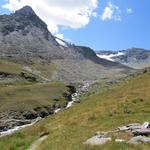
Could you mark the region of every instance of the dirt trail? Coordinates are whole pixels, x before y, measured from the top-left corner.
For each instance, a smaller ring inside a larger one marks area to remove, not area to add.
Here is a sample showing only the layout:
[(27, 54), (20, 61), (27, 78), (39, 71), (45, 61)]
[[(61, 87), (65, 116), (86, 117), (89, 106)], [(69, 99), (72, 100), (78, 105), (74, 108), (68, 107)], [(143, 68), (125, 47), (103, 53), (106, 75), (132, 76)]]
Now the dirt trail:
[(48, 135), (44, 135), (46, 136), (43, 136), (37, 140), (30, 146), (28, 150), (37, 150), (40, 145), (43, 141), (47, 139)]

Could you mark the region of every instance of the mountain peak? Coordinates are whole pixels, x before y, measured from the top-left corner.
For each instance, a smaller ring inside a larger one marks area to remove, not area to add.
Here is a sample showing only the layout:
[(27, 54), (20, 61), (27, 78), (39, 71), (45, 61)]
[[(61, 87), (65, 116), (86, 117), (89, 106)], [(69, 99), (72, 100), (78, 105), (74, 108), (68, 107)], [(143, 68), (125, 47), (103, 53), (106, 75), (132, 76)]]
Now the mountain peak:
[(34, 14), (35, 14), (35, 13), (31, 7), (29, 6), (24, 6), (24, 7), (16, 11), (16, 13), (19, 13), (27, 15)]

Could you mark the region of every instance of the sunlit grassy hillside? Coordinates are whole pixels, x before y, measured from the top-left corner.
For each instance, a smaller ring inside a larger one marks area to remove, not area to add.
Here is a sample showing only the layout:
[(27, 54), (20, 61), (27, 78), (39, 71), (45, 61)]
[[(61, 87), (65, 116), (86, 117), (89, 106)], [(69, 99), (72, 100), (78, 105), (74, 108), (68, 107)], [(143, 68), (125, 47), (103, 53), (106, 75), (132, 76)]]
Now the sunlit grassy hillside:
[(40, 134), (44, 132), (49, 132), (48, 138), (40, 145), (38, 150), (150, 150), (150, 144), (142, 144), (138, 146), (129, 145), (124, 143), (117, 143), (111, 142), (103, 146), (98, 146), (94, 147), (86, 146), (82, 143), (85, 141), (92, 136), (93, 136), (96, 131), (108, 131), (116, 128), (119, 126), (124, 125), (130, 123), (139, 122), (150, 121), (150, 73), (143, 73), (145, 74), (138, 75), (130, 79), (118, 84), (112, 86), (102, 91), (97, 94), (92, 96), (84, 97), (84, 100), (79, 104), (74, 105), (71, 109), (65, 110), (61, 112), (56, 115), (49, 117), (31, 127), (25, 129), (20, 132), (10, 136), (0, 139), (0, 149), (5, 150), (26, 150), (35, 140), (39, 138)]

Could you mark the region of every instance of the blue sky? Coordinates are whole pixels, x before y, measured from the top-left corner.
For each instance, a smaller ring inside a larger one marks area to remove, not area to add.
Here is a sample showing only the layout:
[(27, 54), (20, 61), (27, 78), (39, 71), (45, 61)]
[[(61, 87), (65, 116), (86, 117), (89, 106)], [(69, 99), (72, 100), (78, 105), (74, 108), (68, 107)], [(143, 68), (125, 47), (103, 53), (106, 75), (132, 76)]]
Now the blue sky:
[[(57, 16), (57, 30), (58, 34), (63, 34), (65, 39), (69, 39), (76, 44), (89, 46), (96, 50), (116, 50), (125, 49), (133, 47), (138, 47), (148, 49), (150, 49), (150, 0), (99, 0), (96, 8), (94, 4), (92, 8), (97, 15), (92, 15), (88, 18), (90, 22), (86, 23), (86, 17), (82, 24), (79, 22), (75, 22), (72, 17), (72, 22), (65, 19), (60, 18), (61, 21), (59, 21)], [(9, 3), (4, 0), (0, 0), (0, 14), (9, 14), (12, 9), (5, 7), (4, 9), (2, 6), (7, 3)], [(110, 16), (107, 12), (105, 18), (102, 19), (102, 16), (106, 7), (110, 7), (114, 11)], [(49, 4), (46, 1), (47, 5), (52, 5), (51, 4), (51, 0), (49, 0)], [(67, 20), (71, 24), (70, 27), (67, 23)], [(38, 15), (43, 12), (37, 11)], [(45, 21), (46, 17), (41, 18)], [(18, 4), (20, 8), (22, 5)], [(63, 5), (61, 4), (58, 6), (60, 7)], [(15, 9), (19, 8), (17, 6)], [(130, 12), (127, 12), (127, 8), (128, 10)], [(46, 15), (49, 16), (49, 14)], [(76, 24), (76, 26), (73, 25)], [(36, 6), (35, 9), (36, 11)], [(62, 20), (62, 25), (61, 23)]]

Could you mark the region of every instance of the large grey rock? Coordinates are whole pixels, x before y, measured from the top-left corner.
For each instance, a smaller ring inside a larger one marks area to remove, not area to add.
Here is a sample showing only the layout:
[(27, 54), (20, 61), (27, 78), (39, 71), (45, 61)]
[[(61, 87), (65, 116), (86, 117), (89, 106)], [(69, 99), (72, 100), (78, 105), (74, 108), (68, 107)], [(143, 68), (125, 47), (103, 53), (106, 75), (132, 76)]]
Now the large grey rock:
[(95, 136), (87, 140), (84, 144), (89, 145), (103, 145), (112, 140), (111, 139), (110, 137), (103, 137), (96, 135), (98, 136)]
[(148, 136), (150, 135), (150, 128), (148, 129), (149, 128), (145, 129), (144, 128), (142, 129), (138, 129), (133, 131), (132, 133), (137, 136), (137, 135), (141, 135)]
[(133, 130), (140, 129), (141, 129), (141, 124), (139, 123), (132, 123), (134, 124), (129, 124), (125, 126), (120, 127), (116, 128), (120, 131), (129, 131), (129, 132)]
[(147, 143), (145, 142), (150, 142), (150, 138), (143, 136), (137, 136), (132, 138), (126, 143), (131, 144), (136, 144), (134, 145), (139, 144), (142, 142)]
[(85, 142), (84, 143), (84, 144), (89, 145), (103, 145), (110, 141), (111, 141), (111, 137), (109, 137), (109, 133), (107, 132), (96, 132), (96, 135), (89, 139)]
[[(129, 143), (127, 144), (140, 144), (142, 142), (147, 143), (145, 142), (150, 142), (150, 138), (145, 136), (149, 136), (150, 134), (150, 124), (149, 122), (145, 122), (145, 124), (144, 122), (142, 126), (140, 123), (134, 123), (126, 125), (127, 126), (118, 127), (116, 130), (107, 132), (96, 132), (95, 136), (94, 136), (86, 141), (84, 144), (91, 145), (101, 145), (105, 144), (110, 141), (111, 141), (111, 139), (110, 135), (113, 134), (120, 132), (128, 132), (132, 133), (137, 137), (133, 137), (128, 141), (126, 142), (126, 140), (124, 139), (120, 139), (116, 138), (115, 141), (117, 143), (124, 142)], [(138, 135), (140, 136), (137, 136)]]
[(120, 127), (117, 128), (118, 131), (122, 131), (131, 132), (135, 135), (146, 135), (146, 136), (150, 135), (150, 123), (148, 122), (144, 122), (142, 125), (139, 123), (128, 124), (128, 125)]

